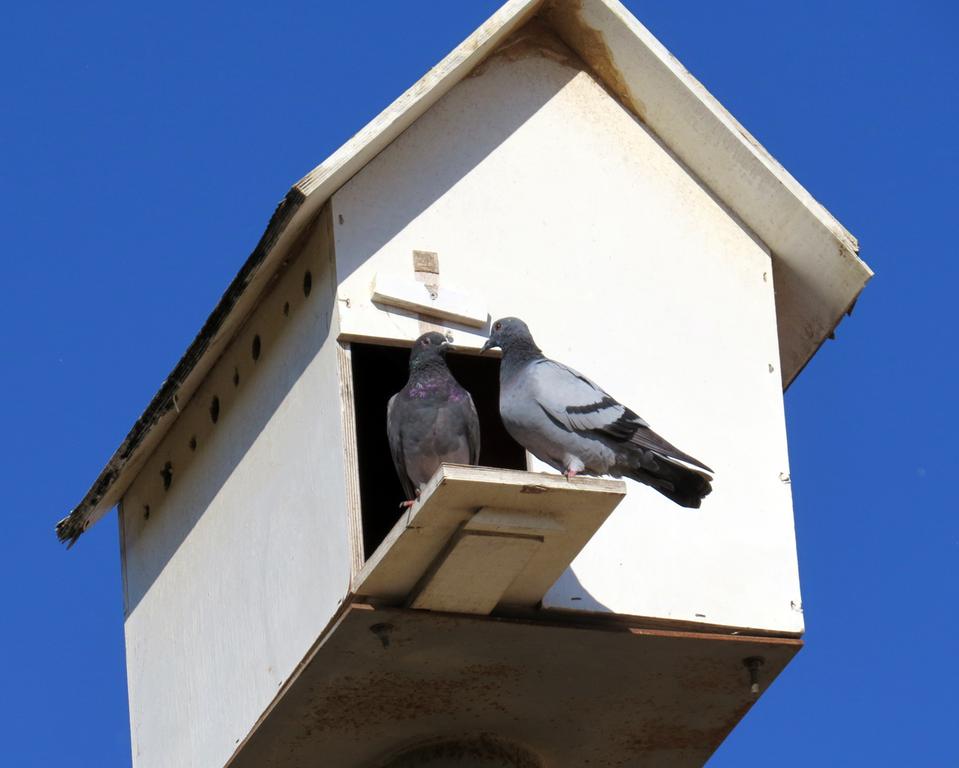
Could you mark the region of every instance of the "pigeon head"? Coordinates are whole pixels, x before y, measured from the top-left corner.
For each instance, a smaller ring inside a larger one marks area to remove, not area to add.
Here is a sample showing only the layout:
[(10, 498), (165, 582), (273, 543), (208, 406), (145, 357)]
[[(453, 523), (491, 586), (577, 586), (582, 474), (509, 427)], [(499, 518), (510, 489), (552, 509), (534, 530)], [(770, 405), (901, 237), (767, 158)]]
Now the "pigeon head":
[(528, 327), (524, 321), (514, 317), (507, 317), (495, 321), (492, 325), (489, 337), (481, 351), (485, 352), (490, 349), (500, 347), (506, 354), (512, 349), (521, 349), (539, 352), (534, 342)]
[(413, 344), (410, 356), (410, 366), (411, 370), (429, 365), (445, 358), (449, 343), (446, 337), (438, 332), (429, 332), (420, 336)]

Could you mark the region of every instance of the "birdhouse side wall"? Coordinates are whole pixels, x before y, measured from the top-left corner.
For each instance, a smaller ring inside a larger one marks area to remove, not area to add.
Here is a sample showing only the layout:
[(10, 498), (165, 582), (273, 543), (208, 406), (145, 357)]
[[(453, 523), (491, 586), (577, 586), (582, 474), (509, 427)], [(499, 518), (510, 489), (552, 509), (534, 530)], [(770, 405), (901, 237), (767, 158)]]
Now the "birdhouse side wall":
[[(449, 329), (457, 346), (480, 347), (485, 331), (371, 301), (371, 288), (385, 276), (420, 288), (429, 313), (428, 284), (442, 305), (446, 291), (486, 308), (492, 318), (514, 314), (526, 320), (544, 353), (581, 371), (650, 422), (666, 439), (715, 469), (714, 491), (698, 510), (682, 509), (647, 487), (630, 482), (628, 496), (544, 599), (545, 607), (791, 632), (803, 631), (779, 362), (772, 263), (768, 249), (697, 179), (641, 121), (608, 93), (561, 43), (534, 38), (507, 46), (454, 88), (332, 197), (342, 331), (352, 338), (410, 341), (427, 326)], [(414, 250), (438, 253), (438, 275), (414, 275)]]
[(125, 628), (133, 754), (136, 767), (224, 765), (334, 614), (350, 586), (351, 543), (346, 516), (340, 397), (333, 305), (335, 285), (326, 209), (304, 247), (237, 335), (123, 498), (121, 515), (126, 617)]

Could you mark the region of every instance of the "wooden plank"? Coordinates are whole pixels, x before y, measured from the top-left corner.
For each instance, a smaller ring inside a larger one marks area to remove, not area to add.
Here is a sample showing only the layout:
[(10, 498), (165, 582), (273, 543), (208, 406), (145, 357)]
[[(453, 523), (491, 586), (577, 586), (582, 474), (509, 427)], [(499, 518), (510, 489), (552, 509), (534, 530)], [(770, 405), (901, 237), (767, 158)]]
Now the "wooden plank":
[[(340, 337), (342, 341), (409, 347), (423, 331), (419, 315), (415, 312), (397, 307), (389, 307), (385, 305), (374, 305), (369, 298), (368, 283), (361, 302), (350, 296), (342, 297), (339, 313)], [(445, 321), (435, 329), (445, 335), (453, 337), (453, 347), (478, 353), (489, 336), (487, 328), (476, 328)], [(499, 352), (487, 353), (495, 356)]]
[(289, 683), (230, 761), (231, 768), (314, 768), (319, 754), (327, 766), (379, 765), (408, 744), (481, 732), (521, 745), (550, 766), (648, 766), (652, 768), (699, 768), (755, 702), (743, 659), (762, 656), (760, 697), (803, 645), (796, 639), (662, 632), (635, 632), (594, 626), (460, 616), (423, 611), (352, 606), (305, 660), (297, 677)]
[(370, 296), (372, 302), (407, 310), (423, 315), (453, 322), (476, 328), (484, 328), (489, 321), (489, 314), (486, 308), (486, 303), (481, 298), (443, 286), (433, 286), (389, 274), (376, 274)]
[(558, 475), (491, 468), (443, 464), (425, 488), (420, 499), (394, 527), (367, 562), (353, 584), (355, 594), (403, 604), (462, 527), (472, 532), (503, 533), (541, 537), (543, 545), (535, 548), (519, 574), (505, 586), (498, 602), (504, 605), (534, 607), (626, 494), (624, 482), (583, 477), (570, 480)]
[(490, 613), (501, 600), (507, 589), (525, 567), (535, 552), (544, 542), (539, 536), (522, 536), (476, 531), (462, 530), (454, 537), (451, 547), (440, 557), (435, 569), (426, 576), (423, 583), (414, 590), (410, 604), (413, 608), (440, 611), (486, 615)]
[(338, 346), (337, 359), (340, 382), (340, 394), (342, 426), (344, 439), (342, 447), (346, 480), (346, 514), (348, 520), (352, 567), (351, 578), (355, 577), (363, 567), (365, 554), (363, 540), (362, 513), (359, 479), (359, 471), (351, 354), (349, 344), (340, 343)]
[(482, 507), (464, 524), (464, 528), (468, 530), (521, 535), (541, 535), (545, 532), (552, 534), (562, 534), (566, 532), (566, 528), (562, 521), (545, 515), (541, 512), (534, 513)]

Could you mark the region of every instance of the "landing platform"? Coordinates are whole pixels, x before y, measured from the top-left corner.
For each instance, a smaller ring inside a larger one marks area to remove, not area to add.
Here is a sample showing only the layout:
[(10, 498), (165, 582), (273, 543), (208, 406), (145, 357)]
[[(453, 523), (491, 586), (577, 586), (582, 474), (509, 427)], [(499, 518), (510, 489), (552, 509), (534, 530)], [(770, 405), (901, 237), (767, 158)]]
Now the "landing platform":
[(346, 768), (387, 765), (391, 754), (419, 742), (445, 738), (469, 738), (485, 733), (523, 746), (550, 767), (657, 766), (673, 768), (701, 766), (755, 702), (744, 658), (763, 657), (759, 684), (763, 692), (803, 645), (798, 639), (749, 637), (615, 626), (576, 625), (562, 619), (524, 620), (452, 614), (354, 603), (345, 608), (337, 622), (325, 633), (230, 762), (231, 768)]

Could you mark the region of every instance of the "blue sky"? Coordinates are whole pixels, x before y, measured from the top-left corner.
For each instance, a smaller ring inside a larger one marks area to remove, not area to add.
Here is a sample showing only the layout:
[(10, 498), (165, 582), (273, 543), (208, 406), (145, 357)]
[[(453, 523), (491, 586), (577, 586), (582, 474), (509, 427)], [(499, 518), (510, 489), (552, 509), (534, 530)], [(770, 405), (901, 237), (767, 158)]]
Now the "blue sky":
[[(0, 27), (0, 81), (5, 115), (0, 126), (0, 199), (6, 296), (0, 307), (5, 425), (1, 464), (7, 496), (0, 587), (4, 615), (0, 646), (5, 665), (0, 721), (5, 765), (123, 767), (130, 764), (116, 521), (113, 514), (67, 554), (54, 538), (53, 523), (77, 501), (178, 358), (263, 230), (270, 213), (289, 185), (329, 154), (492, 13), (497, 1), (203, 3), (52, 3), (8, 3)], [(959, 63), (955, 42), (959, 5), (943, 2), (628, 2), (628, 6), (781, 162), (860, 239), (863, 256), (878, 274), (855, 309), (786, 395), (794, 496), (807, 627), (806, 647), (715, 756), (710, 766), (957, 765), (959, 593), (959, 509), (955, 491), (957, 238), (954, 229), (959, 163)]]

